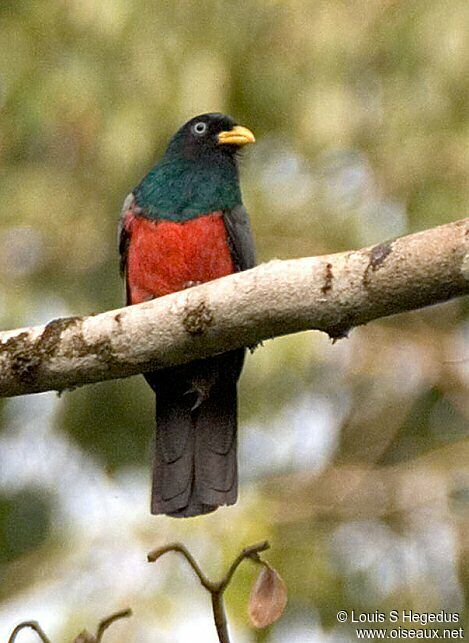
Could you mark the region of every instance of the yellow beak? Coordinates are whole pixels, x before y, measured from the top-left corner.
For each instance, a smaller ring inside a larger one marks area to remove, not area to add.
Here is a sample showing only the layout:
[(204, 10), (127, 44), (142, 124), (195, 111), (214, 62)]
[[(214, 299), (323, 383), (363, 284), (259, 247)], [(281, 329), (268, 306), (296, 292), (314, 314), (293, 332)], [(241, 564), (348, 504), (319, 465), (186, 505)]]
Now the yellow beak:
[(230, 131), (223, 131), (218, 134), (218, 144), (230, 144), (238, 146), (243, 146), (250, 143), (254, 143), (255, 139), (254, 135), (251, 130), (245, 127), (236, 125)]

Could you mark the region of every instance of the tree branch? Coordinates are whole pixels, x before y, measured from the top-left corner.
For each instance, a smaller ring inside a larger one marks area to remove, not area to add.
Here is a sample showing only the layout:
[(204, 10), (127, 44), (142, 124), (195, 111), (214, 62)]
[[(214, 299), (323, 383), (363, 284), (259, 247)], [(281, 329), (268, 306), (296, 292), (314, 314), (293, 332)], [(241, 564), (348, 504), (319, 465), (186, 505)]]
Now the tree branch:
[(324, 256), (266, 263), (252, 270), (236, 274), (149, 302), (95, 315), (54, 320), (46, 325), (0, 333), (0, 396), (4, 397), (55, 389), (60, 390), (98, 381), (128, 376), (154, 369), (175, 365), (243, 346), (251, 346), (265, 339), (310, 329), (324, 330), (333, 338), (344, 337), (351, 328), (381, 317), (426, 306), (469, 294), (469, 218), (360, 250)]
[(260, 558), (259, 554), (267, 550), (270, 546), (267, 540), (243, 549), (233, 562), (224, 577), (218, 582), (210, 581), (202, 571), (200, 567), (191, 554), (183, 544), (179, 543), (173, 543), (154, 550), (149, 553), (147, 557), (149, 562), (154, 562), (169, 551), (173, 551), (181, 553), (188, 562), (202, 585), (211, 594), (212, 609), (215, 625), (220, 643), (230, 643), (227, 622), (224, 605), (224, 593), (230, 582), (236, 570), (243, 560), (248, 558), (258, 564), (266, 564)]
[(132, 616), (132, 609), (128, 608), (115, 613), (104, 619), (99, 623), (96, 635), (96, 643), (101, 643), (104, 633), (115, 621)]
[(210, 592), (212, 592), (214, 588), (214, 584), (206, 577), (192, 555), (182, 543), (172, 543), (155, 550), (149, 553), (147, 557), (148, 562), (155, 562), (162, 556), (168, 552), (173, 551), (181, 553), (192, 568), (196, 575), (197, 575), (202, 586)]
[[(131, 608), (127, 608), (111, 615), (100, 622), (97, 630), (96, 635), (90, 634), (86, 629), (75, 638), (73, 643), (101, 643), (102, 641), (104, 632), (117, 620), (124, 618), (130, 617), (132, 614)], [(14, 643), (20, 631), (26, 628), (30, 628), (34, 630), (43, 643), (51, 643), (50, 640), (40, 626), (38, 622), (34, 621), (24, 621), (16, 626), (12, 632), (8, 640), (8, 643)]]
[(40, 639), (43, 643), (50, 643), (50, 639), (46, 635), (40, 626), (36, 621), (24, 621), (16, 626), (12, 632), (8, 640), (8, 643), (14, 643), (20, 631), (26, 628), (33, 629), (37, 634)]

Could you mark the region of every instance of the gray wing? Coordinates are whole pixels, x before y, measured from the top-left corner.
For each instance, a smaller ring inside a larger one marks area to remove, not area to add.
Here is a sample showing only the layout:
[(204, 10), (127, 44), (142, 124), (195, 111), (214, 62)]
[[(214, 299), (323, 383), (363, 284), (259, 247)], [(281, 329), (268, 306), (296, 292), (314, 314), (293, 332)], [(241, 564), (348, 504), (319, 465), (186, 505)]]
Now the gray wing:
[(120, 256), (120, 263), (119, 267), (121, 276), (125, 278), (128, 250), (130, 242), (130, 235), (127, 229), (126, 224), (127, 217), (132, 213), (132, 209), (134, 205), (134, 197), (132, 193), (130, 193), (125, 200), (122, 207), (118, 227), (118, 248)]
[(124, 280), (126, 288), (126, 303), (130, 305), (130, 295), (127, 280), (126, 270), (127, 266), (127, 262), (130, 240), (129, 223), (132, 217), (141, 215), (142, 211), (140, 207), (135, 202), (135, 198), (132, 192), (125, 199), (121, 212), (118, 228), (118, 246), (120, 257), (120, 273)]
[(240, 205), (228, 210), (224, 210), (223, 216), (228, 235), (228, 239), (230, 248), (237, 271), (248, 270), (256, 265), (254, 246), (250, 223), (249, 216), (244, 206)]

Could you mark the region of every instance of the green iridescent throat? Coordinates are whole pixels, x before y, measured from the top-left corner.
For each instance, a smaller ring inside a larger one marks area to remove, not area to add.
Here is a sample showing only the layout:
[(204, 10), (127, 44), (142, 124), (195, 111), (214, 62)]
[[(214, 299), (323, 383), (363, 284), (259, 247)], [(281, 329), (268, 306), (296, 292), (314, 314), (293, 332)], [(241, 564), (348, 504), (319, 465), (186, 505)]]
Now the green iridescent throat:
[(211, 212), (232, 208), (242, 202), (236, 163), (233, 157), (227, 156), (207, 159), (165, 158), (151, 170), (134, 191), (137, 204), (144, 209), (146, 216), (155, 219), (160, 218), (175, 221), (186, 221)]

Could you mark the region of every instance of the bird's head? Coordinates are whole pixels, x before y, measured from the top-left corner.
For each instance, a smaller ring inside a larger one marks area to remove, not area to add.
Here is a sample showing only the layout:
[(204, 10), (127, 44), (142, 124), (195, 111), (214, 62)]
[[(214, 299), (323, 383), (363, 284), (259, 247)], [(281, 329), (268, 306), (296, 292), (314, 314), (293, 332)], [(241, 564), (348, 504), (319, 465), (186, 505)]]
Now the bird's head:
[(206, 158), (224, 156), (234, 156), (244, 145), (256, 142), (253, 134), (248, 128), (238, 125), (231, 117), (218, 113), (207, 113), (193, 118), (183, 125), (171, 139), (165, 157), (182, 157), (190, 159)]
[(152, 169), (133, 191), (137, 203), (150, 217), (184, 221), (197, 215), (231, 208), (242, 203), (236, 159), (237, 152), (245, 145), (255, 141), (253, 133), (248, 129), (235, 123), (231, 117), (217, 113), (208, 113), (193, 118), (180, 128), (172, 138), (163, 157)]

